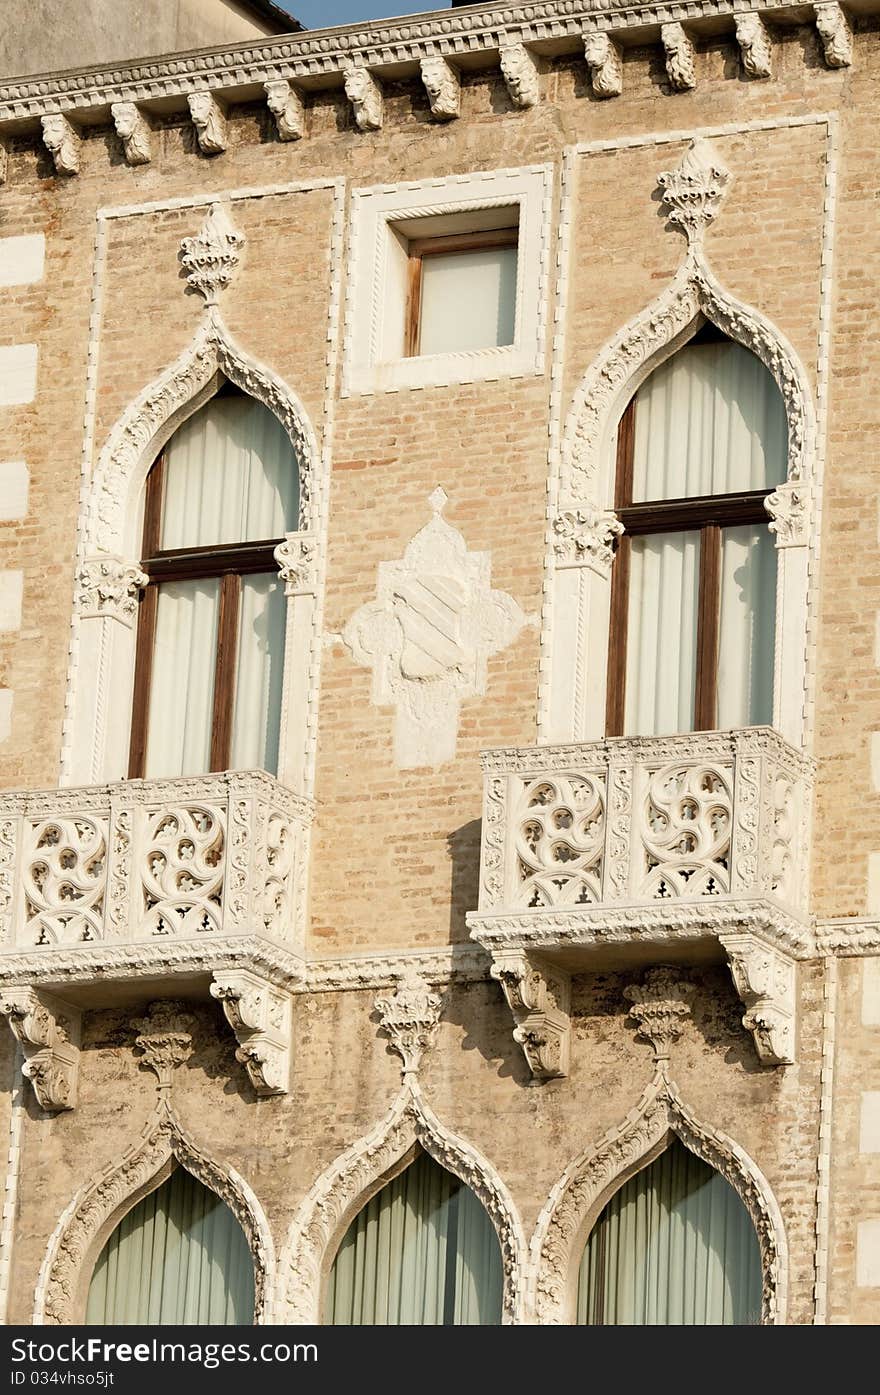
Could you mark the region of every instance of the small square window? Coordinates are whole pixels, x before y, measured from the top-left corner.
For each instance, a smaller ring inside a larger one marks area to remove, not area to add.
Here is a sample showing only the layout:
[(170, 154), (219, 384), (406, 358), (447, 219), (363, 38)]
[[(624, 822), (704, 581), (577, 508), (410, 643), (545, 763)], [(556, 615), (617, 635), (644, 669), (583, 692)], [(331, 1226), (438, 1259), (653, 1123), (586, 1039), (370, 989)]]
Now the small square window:
[(410, 240), (409, 247), (409, 287), (406, 330), (406, 353), (408, 357), (511, 346), (515, 343), (518, 248), (518, 226), (504, 229)]

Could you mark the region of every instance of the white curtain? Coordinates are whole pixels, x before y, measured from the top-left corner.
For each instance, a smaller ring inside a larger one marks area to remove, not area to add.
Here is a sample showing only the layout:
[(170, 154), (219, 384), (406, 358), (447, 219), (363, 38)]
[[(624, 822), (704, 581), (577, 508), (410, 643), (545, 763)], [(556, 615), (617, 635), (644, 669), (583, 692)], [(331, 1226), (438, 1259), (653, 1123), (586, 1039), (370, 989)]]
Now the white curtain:
[(209, 770), (219, 601), (219, 582), (216, 578), (165, 583), (159, 589), (150, 698), (145, 773), (146, 778), (169, 777), (203, 773)]
[(215, 398), (183, 424), (166, 446), (161, 538), (162, 550), (203, 547), (274, 539), (298, 528), (299, 473), (296, 455), (280, 421), (263, 404), (241, 394)]
[(625, 735), (649, 735), (690, 730), (693, 724), (695, 691), (700, 537), (696, 531), (634, 537), (631, 542), (629, 613), (627, 640), (626, 704)]
[(722, 539), (717, 722), (719, 729), (748, 725), (771, 724), (773, 717), (773, 664), (776, 610), (777, 556), (773, 537), (765, 525), (749, 525), (722, 530)]
[(756, 1232), (741, 1200), (726, 1181), (676, 1140), (655, 1162), (628, 1181), (610, 1200), (589, 1238), (580, 1267), (577, 1310), (578, 1325), (747, 1325), (760, 1323), (762, 1290), (761, 1260)]
[(141, 1200), (123, 1219), (108, 1240), (95, 1266), (88, 1297), (86, 1323), (90, 1325), (143, 1325), (252, 1324), (254, 1316), (254, 1274), (252, 1258), (245, 1235), (229, 1207), (181, 1167), (176, 1169), (164, 1184)]
[(476, 350), (514, 344), (517, 279), (517, 248), (507, 247), (427, 256), (422, 259), (422, 299), (420, 317), (420, 354), (425, 355), (456, 351)]
[(286, 603), (283, 584), (276, 575), (243, 576), (239, 626), (239, 646), (230, 762), (233, 769), (263, 769), (273, 774), (277, 773), (285, 641)]
[(371, 1199), (351, 1224), (338, 1250), (326, 1288), (324, 1323), (339, 1325), (491, 1325), (501, 1322), (502, 1270), (500, 1247), (491, 1220), (476, 1195), (424, 1154)]

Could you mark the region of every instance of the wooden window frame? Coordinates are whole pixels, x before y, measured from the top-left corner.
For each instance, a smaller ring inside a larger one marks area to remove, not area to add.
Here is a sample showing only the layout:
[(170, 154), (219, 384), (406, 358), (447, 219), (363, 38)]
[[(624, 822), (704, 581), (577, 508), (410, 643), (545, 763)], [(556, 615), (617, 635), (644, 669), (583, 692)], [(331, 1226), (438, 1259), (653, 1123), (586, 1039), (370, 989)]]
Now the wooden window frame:
[(139, 600), (129, 765), (129, 779), (145, 778), (149, 716), (154, 659), (159, 590), (162, 584), (182, 580), (219, 579), (220, 590), (215, 659), (209, 773), (229, 769), (238, 654), (238, 635), (242, 576), (278, 573), (274, 551), (283, 538), (238, 544), (167, 550), (160, 549), (166, 458), (162, 452), (148, 474), (145, 495), (142, 568), (149, 578)]
[(634, 396), (625, 410), (618, 429), (614, 510), (624, 529), (616, 545), (611, 587), (606, 704), (606, 735), (623, 736), (625, 724), (628, 623), (631, 568), (631, 539), (637, 537), (669, 532), (700, 532), (700, 551), (697, 614), (697, 660), (692, 731), (715, 730), (717, 721), (717, 687), (720, 626), (721, 542), (724, 528), (769, 522), (764, 502), (775, 486), (753, 491), (633, 503), (633, 488), (636, 400)]
[(409, 240), (408, 248), (407, 289), (404, 358), (420, 357), (421, 324), (423, 289), (423, 264), (426, 257), (461, 254), (474, 251), (513, 247), (518, 249), (520, 230), (518, 225), (505, 228)]

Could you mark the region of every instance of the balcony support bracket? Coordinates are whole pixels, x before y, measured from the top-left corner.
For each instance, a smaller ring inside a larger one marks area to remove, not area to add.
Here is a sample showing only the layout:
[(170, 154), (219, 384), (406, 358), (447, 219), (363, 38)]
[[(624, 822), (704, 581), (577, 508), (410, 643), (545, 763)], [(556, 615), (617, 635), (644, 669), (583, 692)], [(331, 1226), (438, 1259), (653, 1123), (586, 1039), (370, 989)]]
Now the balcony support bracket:
[(566, 1077), (569, 1067), (571, 1024), (570, 1016), (571, 986), (570, 974), (550, 965), (538, 955), (518, 950), (492, 950), (493, 961), (490, 973), (500, 984), (515, 1021), (514, 1040), (521, 1045), (533, 1076), (541, 1080)]
[(0, 998), (0, 1013), (7, 1017), (11, 1028), (24, 1053), (23, 1076), (30, 1081), (39, 1104), (45, 1111), (56, 1112), (74, 1108), (76, 1104), (81, 1035), (81, 1010), (46, 993), (25, 986), (7, 990)]
[(220, 1001), (226, 1018), (238, 1041), (236, 1059), (244, 1065), (257, 1096), (264, 1097), (286, 1094), (289, 1090), (291, 1055), (292, 998), (289, 992), (272, 984), (269, 979), (249, 970), (215, 971), (210, 989), (211, 996)]
[(759, 1059), (764, 1065), (785, 1065), (795, 1061), (796, 1014), (796, 961), (785, 952), (750, 933), (721, 933), (719, 939), (726, 952), (735, 987), (747, 1010), (742, 1020), (745, 1028), (752, 1034)]

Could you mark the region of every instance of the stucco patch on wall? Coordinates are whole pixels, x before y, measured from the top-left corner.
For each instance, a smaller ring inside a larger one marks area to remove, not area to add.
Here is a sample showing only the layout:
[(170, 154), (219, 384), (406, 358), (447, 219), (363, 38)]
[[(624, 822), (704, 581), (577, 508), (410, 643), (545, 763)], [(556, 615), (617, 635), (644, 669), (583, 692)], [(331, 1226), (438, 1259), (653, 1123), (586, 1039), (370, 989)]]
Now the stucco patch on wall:
[(870, 1219), (859, 1223), (857, 1232), (856, 1279), (859, 1288), (880, 1287), (880, 1219)]
[(0, 689), (0, 743), (7, 740), (11, 734), (14, 693), (11, 689)]
[(0, 347), (0, 406), (22, 405), (32, 402), (36, 393), (38, 349), (36, 343), (7, 345)]
[(25, 517), (27, 512), (29, 487), (29, 472), (26, 463), (20, 460), (0, 461), (0, 522), (15, 521)]
[(872, 1027), (880, 1027), (880, 958), (866, 958), (863, 963), (862, 976), (862, 1007), (861, 1020), (863, 1026)]
[(45, 235), (41, 234), (7, 237), (0, 240), (0, 286), (15, 286), (33, 283), (41, 280), (44, 274), (45, 252)]
[(23, 586), (23, 572), (19, 570), (0, 571), (0, 632), (13, 632), (21, 629)]

